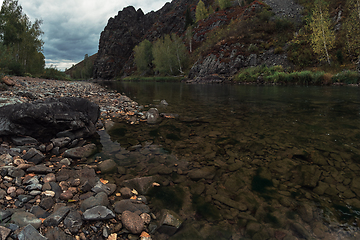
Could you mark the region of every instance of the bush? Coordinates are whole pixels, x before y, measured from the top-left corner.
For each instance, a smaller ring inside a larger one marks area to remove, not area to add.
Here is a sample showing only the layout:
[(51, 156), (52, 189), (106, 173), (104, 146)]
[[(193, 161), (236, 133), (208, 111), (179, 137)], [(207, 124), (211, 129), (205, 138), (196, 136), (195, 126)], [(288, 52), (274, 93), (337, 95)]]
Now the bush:
[(332, 82), (335, 83), (335, 82), (342, 83), (351, 84), (355, 84), (360, 82), (360, 75), (358, 72), (354, 71), (351, 71), (347, 70), (349, 71), (344, 71), (333, 76), (332, 78)]
[(52, 67), (46, 68), (45, 68), (44, 72), (39, 76), (42, 78), (48, 79), (61, 80), (67, 80), (66, 74), (51, 66)]

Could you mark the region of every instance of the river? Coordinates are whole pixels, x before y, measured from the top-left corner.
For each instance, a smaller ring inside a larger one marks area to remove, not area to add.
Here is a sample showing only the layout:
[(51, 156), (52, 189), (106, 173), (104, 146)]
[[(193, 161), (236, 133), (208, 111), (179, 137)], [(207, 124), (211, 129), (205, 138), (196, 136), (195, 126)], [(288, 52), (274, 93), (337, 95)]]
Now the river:
[[(125, 94), (146, 108), (157, 106), (160, 112), (178, 114), (178, 118), (163, 119), (160, 123), (153, 125), (142, 123), (135, 125), (119, 123), (100, 138), (102, 152), (100, 156), (114, 158), (123, 169), (122, 175), (108, 176), (118, 181), (125, 178), (152, 175), (157, 177), (161, 187), (147, 196), (154, 211), (167, 207), (175, 211), (185, 220), (182, 228), (171, 239), (278, 239), (359, 239), (360, 213), (360, 89), (356, 87), (326, 87), (215, 85), (156, 82), (106, 82), (106, 87)], [(168, 106), (161, 105), (160, 100), (166, 100)]]

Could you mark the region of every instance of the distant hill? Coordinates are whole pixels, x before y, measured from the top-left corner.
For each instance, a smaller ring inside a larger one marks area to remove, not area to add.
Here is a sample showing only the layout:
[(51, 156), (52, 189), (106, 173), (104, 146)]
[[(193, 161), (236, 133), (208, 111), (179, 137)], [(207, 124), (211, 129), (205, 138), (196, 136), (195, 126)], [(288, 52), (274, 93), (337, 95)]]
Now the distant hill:
[(72, 79), (85, 79), (92, 78), (93, 74), (93, 69), (94, 63), (97, 57), (97, 53), (96, 53), (92, 55), (78, 63), (74, 65), (70, 68), (65, 71), (65, 74), (69, 75)]

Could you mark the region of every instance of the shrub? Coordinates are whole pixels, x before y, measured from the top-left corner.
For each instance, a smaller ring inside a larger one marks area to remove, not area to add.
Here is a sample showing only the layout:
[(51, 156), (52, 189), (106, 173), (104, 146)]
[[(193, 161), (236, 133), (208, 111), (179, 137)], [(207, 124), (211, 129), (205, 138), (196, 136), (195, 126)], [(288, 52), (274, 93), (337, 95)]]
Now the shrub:
[(280, 54), (284, 52), (284, 51), (282, 47), (277, 47), (274, 49), (274, 53), (276, 54)]
[(360, 80), (360, 75), (358, 72), (354, 71), (351, 71), (347, 70), (349, 71), (344, 71), (333, 76), (332, 78), (332, 82), (337, 82), (341, 83), (354, 84), (358, 83)]

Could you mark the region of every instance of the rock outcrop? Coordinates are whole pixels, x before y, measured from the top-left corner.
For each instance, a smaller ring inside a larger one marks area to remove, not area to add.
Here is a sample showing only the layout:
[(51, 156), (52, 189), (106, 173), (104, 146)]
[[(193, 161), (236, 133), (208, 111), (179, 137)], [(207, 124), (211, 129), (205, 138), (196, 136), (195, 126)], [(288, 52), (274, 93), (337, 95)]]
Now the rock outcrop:
[(191, 5), (198, 4), (191, 0), (176, 0), (171, 3), (167, 3), (159, 10), (155, 12), (150, 12), (145, 15), (141, 9), (136, 10), (131, 6), (125, 8), (121, 11), (119, 11), (117, 16), (108, 20), (108, 23), (100, 37), (98, 54), (94, 64), (94, 78), (107, 79), (111, 79), (118, 76), (122, 76), (130, 73), (134, 70), (132, 58), (133, 48), (138, 44), (145, 39), (152, 41), (166, 34), (174, 33), (183, 34), (185, 25), (185, 15), (187, 7)]
[(15, 135), (30, 136), (39, 139), (49, 140), (61, 132), (68, 131), (63, 134), (76, 137), (85, 137), (96, 132), (95, 126), (100, 114), (99, 106), (85, 99), (70, 97), (64, 97), (58, 99), (52, 98), (36, 101), (31, 103), (27, 103), (8, 105), (0, 108), (0, 135)]

